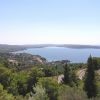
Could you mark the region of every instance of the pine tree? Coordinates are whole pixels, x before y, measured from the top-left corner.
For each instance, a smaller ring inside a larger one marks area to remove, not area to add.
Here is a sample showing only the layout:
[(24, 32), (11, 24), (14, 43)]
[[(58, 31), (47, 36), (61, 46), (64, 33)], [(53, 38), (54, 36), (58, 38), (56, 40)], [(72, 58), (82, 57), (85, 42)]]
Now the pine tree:
[(70, 85), (71, 81), (71, 80), (70, 77), (71, 79), (70, 74), (70, 69), (68, 65), (69, 64), (65, 64), (64, 69), (64, 76), (63, 80), (64, 84)]
[(96, 97), (96, 91), (95, 78), (95, 72), (93, 60), (91, 56), (88, 58), (87, 66), (88, 64), (86, 75), (85, 83), (84, 84), (84, 88), (87, 94), (88, 98), (91, 98)]

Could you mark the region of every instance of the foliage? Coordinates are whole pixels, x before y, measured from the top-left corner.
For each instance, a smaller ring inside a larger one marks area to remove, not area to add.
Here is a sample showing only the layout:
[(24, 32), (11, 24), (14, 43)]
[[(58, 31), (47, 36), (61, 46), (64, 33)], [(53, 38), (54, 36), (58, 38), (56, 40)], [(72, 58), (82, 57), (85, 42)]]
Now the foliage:
[[(18, 68), (22, 66), (23, 66), (21, 70), (17, 70), (15, 64), (10, 64), (7, 60), (10, 56), (13, 57), (12, 55), (7, 53), (8, 54), (3, 53), (5, 54), (0, 54), (0, 100), (87, 100), (87, 98), (86, 94), (88, 94), (88, 97), (92, 96), (90, 100), (99, 100), (100, 98), (100, 74), (99, 76), (100, 71), (98, 70), (100, 66), (99, 60), (95, 59), (91, 57), (88, 60), (88, 64), (86, 65), (87, 64), (71, 63), (67, 64), (63, 67), (64, 64), (60, 64), (58, 61), (58, 65), (54, 64), (53, 63), (49, 65), (45, 64), (37, 64), (37, 66), (32, 65), (31, 67), (25, 68), (26, 64), (28, 66), (30, 66), (30, 62), (27, 63), (26, 59), (27, 60), (32, 60), (31, 57), (33, 56), (29, 55), (28, 59), (24, 54), (16, 56), (16, 59), (21, 63), (18, 63)], [(76, 77), (76, 71), (82, 68), (86, 68), (87, 66), (87, 70), (85, 78), (86, 79), (80, 80)], [(63, 75), (64, 73), (64, 78), (63, 80), (65, 84), (59, 84), (57, 83), (59, 75)], [(22, 60), (22, 59), (24, 56), (24, 64)], [(85, 91), (83, 91), (83, 86), (84, 88)], [(96, 75), (95, 73), (96, 71)]]
[(87, 94), (88, 98), (96, 97), (97, 92), (96, 89), (95, 75), (95, 72), (93, 60), (91, 56), (88, 58), (88, 63), (87, 61), (88, 67), (86, 73), (86, 80), (85, 78), (84, 88)]
[(75, 71), (71, 70), (71, 68), (67, 65), (69, 64), (65, 64), (64, 69), (64, 76), (63, 80), (64, 84), (71, 86), (74, 86), (72, 85), (77, 84), (77, 80), (78, 80), (76, 76)]
[(87, 97), (84, 91), (81, 90), (76, 87), (73, 88), (68, 86), (63, 85), (63, 87), (62, 85), (59, 89), (59, 93), (58, 100), (87, 100)]
[(54, 68), (56, 67), (53, 67), (49, 66), (48, 68), (48, 66), (44, 68), (43, 71), (44, 72), (46, 77), (56, 76), (54, 75), (56, 75), (56, 71), (58, 71)]
[(13, 95), (9, 94), (8, 94), (6, 90), (3, 90), (3, 87), (0, 83), (0, 100), (14, 100), (14, 99)]
[(96, 74), (96, 80), (97, 92), (97, 97), (100, 97), (100, 75)]
[(95, 70), (96, 70), (100, 69), (100, 58), (96, 57), (93, 57), (93, 59), (95, 66)]
[(64, 67), (64, 76), (63, 81), (65, 84), (69, 84), (70, 86), (71, 80), (70, 72), (70, 68), (69, 68), (67, 63)]
[(35, 92), (33, 90), (33, 86), (35, 86), (35, 85), (38, 81), (39, 78), (44, 76), (44, 74), (42, 70), (38, 68), (33, 68), (30, 73), (29, 76), (27, 83), (28, 87), (27, 86), (28, 92), (32, 92), (30, 91)]
[(20, 72), (16, 73), (17, 72), (13, 73), (12, 72), (10, 84), (8, 88), (7, 88), (9, 92), (13, 94), (14, 95), (21, 95), (25, 96), (27, 92), (27, 86), (28, 74), (24, 72)]
[(35, 94), (31, 93), (31, 97), (30, 95), (29, 100), (49, 100), (48, 96), (47, 96), (45, 88), (42, 87), (42, 85), (36, 85), (36, 87), (34, 87)]
[(46, 92), (47, 93), (50, 100), (57, 100), (58, 92), (58, 90), (59, 86), (57, 82), (49, 78), (43, 78), (39, 80), (38, 84), (41, 85), (42, 85), (43, 88), (45, 88)]
[(0, 67), (0, 83), (5, 87), (3, 88), (7, 88), (9, 86), (10, 82), (11, 70), (9, 70), (9, 69), (4, 67)]
[(70, 63), (69, 66), (72, 70), (76, 70), (82, 68), (86, 68), (87, 66), (87, 64), (81, 63)]

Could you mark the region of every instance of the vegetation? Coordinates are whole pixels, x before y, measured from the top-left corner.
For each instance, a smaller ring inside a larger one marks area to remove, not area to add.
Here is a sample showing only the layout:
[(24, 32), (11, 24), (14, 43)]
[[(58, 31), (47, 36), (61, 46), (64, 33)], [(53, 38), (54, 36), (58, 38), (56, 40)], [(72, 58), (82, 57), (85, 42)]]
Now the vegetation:
[(46, 92), (45, 88), (42, 87), (42, 85), (36, 85), (38, 86), (34, 87), (35, 94), (31, 93), (31, 97), (30, 95), (29, 100), (49, 100), (49, 99)]
[[(40, 64), (41, 63), (32, 64), (32, 62), (31, 62), (29, 63), (29, 61), (32, 60), (32, 56), (27, 54), (27, 57), (26, 54), (14, 55), (12, 57), (12, 55), (8, 53), (0, 54), (0, 100), (89, 100), (90, 97), (91, 99), (95, 100), (99, 100), (100, 98), (100, 80), (99, 63), (96, 57), (95, 61), (94, 58), (90, 57), (89, 58), (87, 64), (75, 64), (69, 63), (65, 61), (60, 61), (48, 63), (44, 63)], [(87, 70), (86, 73), (86, 74), (81, 81), (77, 75), (77, 73), (78, 71), (83, 69)], [(10, 59), (15, 58), (14, 61), (17, 60), (18, 63), (21, 62), (20, 65), (13, 64), (8, 61), (9, 57)], [(27, 66), (27, 67), (19, 68), (22, 67), (21, 65), (25, 66), (27, 64)], [(25, 63), (25, 61), (27, 62), (28, 61), (28, 63), (27, 63)], [(30, 63), (31, 63), (31, 67), (30, 64)], [(65, 77), (60, 77), (63, 76)]]
[(95, 63), (93, 60), (91, 56), (88, 58), (88, 64), (86, 65), (88, 65), (86, 73), (86, 77), (85, 81), (84, 88), (89, 98), (96, 97), (97, 91), (96, 93), (96, 88), (95, 75), (95, 66), (96, 68)]
[(63, 82), (68, 85), (72, 84), (71, 83), (71, 76), (70, 69), (67, 64), (64, 66), (64, 75)]
[(58, 100), (87, 100), (87, 96), (84, 91), (80, 89), (77, 87), (71, 87), (64, 85), (60, 87), (59, 92)]

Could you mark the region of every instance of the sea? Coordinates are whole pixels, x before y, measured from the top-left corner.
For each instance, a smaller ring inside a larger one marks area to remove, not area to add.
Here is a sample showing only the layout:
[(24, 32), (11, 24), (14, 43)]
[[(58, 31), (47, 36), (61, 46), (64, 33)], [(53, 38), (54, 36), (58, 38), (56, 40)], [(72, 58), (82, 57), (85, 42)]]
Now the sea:
[(91, 55), (93, 57), (100, 57), (100, 49), (89, 49), (91, 48), (87, 49), (77, 49), (73, 48), (61, 47), (44, 47), (42, 48), (32, 48), (20, 51), (15, 52), (18, 53), (28, 53), (34, 55), (39, 55), (47, 59), (47, 61), (51, 62), (52, 61), (67, 60), (68, 60), (73, 63), (86, 63), (89, 56)]

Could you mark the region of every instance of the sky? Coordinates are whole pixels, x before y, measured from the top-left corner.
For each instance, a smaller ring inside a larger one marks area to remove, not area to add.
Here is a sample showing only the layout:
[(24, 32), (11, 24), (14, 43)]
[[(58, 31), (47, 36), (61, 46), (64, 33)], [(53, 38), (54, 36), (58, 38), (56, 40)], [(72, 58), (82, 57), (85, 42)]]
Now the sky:
[(0, 0), (0, 44), (10, 44), (12, 45), (16, 44), (20, 45), (25, 44), (83, 44), (100, 45), (100, 0)]

